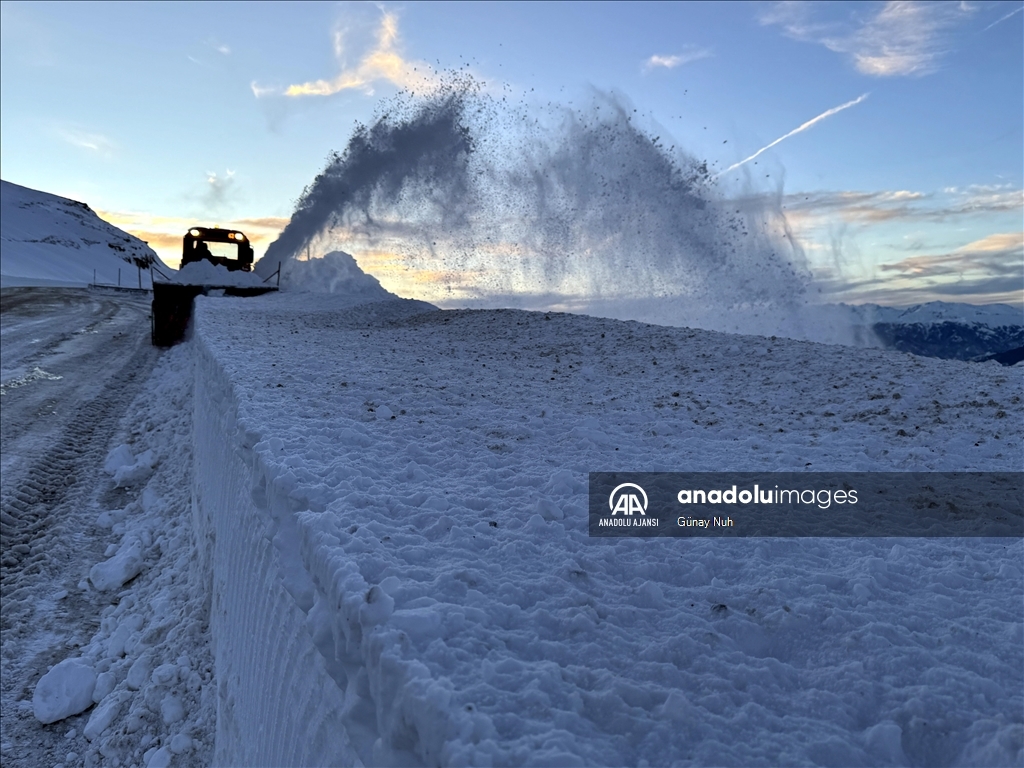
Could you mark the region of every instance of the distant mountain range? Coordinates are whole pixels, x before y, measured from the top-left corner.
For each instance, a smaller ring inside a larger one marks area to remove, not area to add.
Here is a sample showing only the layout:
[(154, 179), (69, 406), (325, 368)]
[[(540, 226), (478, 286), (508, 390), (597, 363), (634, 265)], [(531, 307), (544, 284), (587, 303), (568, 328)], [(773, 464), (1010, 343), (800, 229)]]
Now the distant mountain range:
[(869, 304), (856, 306), (840, 305), (853, 315), (856, 325), (870, 329), (885, 347), (923, 356), (969, 361), (993, 360), (1010, 366), (1024, 359), (1024, 310), (1004, 304), (997, 304), (980, 306), (958, 303), (931, 302), (902, 309)]

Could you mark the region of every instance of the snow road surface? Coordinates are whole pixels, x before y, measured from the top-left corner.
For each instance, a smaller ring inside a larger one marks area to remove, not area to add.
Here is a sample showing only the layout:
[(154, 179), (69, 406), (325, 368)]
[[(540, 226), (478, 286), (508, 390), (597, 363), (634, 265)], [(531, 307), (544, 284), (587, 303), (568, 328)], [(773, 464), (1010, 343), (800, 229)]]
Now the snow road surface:
[[(204, 591), (186, 589), (191, 542), (186, 524), (191, 465), (191, 370), (187, 362), (168, 370), (177, 350), (163, 356), (149, 345), (149, 297), (74, 289), (15, 288), (2, 290), (2, 401), (0, 514), (2, 594), (0, 703), (3, 712), (0, 751), (5, 766), (115, 764), (122, 756), (141, 765), (146, 754), (175, 746), (186, 762), (209, 762), (202, 745), (203, 722), (212, 720), (212, 710), (190, 702), (189, 694), (204, 669), (209, 680), (208, 637), (190, 631), (194, 623), (205, 623)], [(105, 468), (112, 444), (131, 442), (139, 453), (173, 444), (174, 453), (158, 452), (144, 477), (126, 472), (139, 460), (115, 468), (126, 482), (116, 484)], [(129, 696), (129, 672), (168, 658), (173, 666), (135, 683), (136, 697)], [(131, 736), (123, 729), (119, 740), (105, 731), (123, 710), (122, 727), (135, 724)], [(186, 702), (188, 711), (175, 718), (174, 702)], [(168, 702), (166, 719), (159, 713), (163, 701)], [(138, 562), (125, 562), (134, 551)]]

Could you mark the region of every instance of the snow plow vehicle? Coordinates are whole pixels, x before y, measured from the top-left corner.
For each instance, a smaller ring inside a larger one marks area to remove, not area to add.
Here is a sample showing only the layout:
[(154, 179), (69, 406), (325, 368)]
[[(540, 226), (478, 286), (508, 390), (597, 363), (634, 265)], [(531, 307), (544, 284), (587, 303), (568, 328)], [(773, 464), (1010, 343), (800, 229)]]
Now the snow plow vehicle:
[[(226, 268), (230, 271), (251, 271), (254, 259), (252, 246), (244, 234), (236, 230), (223, 230), (219, 228), (193, 227), (186, 234), (183, 239), (181, 267), (204, 260)], [(219, 244), (226, 244), (229, 251), (231, 246), (237, 246), (237, 255), (234, 259), (226, 253), (214, 254), (210, 247), (210, 243)]]
[[(191, 227), (184, 236), (180, 271), (174, 279), (160, 273), (164, 280), (153, 279), (153, 296), (151, 320), (151, 338), (153, 346), (170, 347), (184, 338), (192, 313), (194, 298), (199, 295), (234, 296), (250, 297), (279, 290), (280, 268), (263, 282), (251, 272), (254, 259), (252, 245), (241, 231), (206, 227)], [(265, 284), (276, 275), (278, 284), (270, 285)]]

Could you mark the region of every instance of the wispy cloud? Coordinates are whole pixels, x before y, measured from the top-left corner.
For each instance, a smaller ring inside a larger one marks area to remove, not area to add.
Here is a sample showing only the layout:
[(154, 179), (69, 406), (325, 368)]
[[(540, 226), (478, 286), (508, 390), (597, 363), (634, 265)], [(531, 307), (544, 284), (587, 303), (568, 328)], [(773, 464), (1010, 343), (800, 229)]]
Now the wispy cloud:
[(884, 272), (895, 272), (907, 276), (922, 277), (961, 276), (972, 273), (980, 273), (987, 277), (1015, 277), (1024, 282), (1024, 232), (994, 233), (949, 252), (931, 255), (912, 256), (894, 263), (881, 264), (880, 269)]
[(249, 84), (253, 94), (257, 99), (262, 98), (267, 96), (278, 95), (282, 93), (282, 89), (280, 87), (270, 86), (261, 86), (255, 81), (253, 81)]
[(986, 31), (1005, 21), (1024, 10), (1024, 5), (1017, 7), (1009, 13), (1003, 16), (985, 27), (982, 31)]
[(883, 277), (849, 281), (841, 279), (821, 282), (823, 290), (830, 300), (854, 303), (875, 303), (886, 306), (905, 307), (933, 301), (951, 301), (982, 305), (1000, 303), (1019, 306), (1023, 302), (1020, 278), (1002, 277), (968, 276), (952, 280), (900, 278), (895, 280), (891, 274)]
[(786, 196), (783, 202), (786, 214), (793, 224), (803, 229), (825, 220), (838, 220), (850, 224), (876, 224), (886, 222), (946, 222), (959, 217), (1001, 214), (1024, 211), (1024, 190), (1013, 188), (1009, 185), (973, 185), (961, 189), (954, 187), (947, 188), (939, 194), (905, 190), (877, 191), (838, 191), (795, 193)]
[(337, 26), (333, 33), (334, 54), (340, 68), (338, 73), (330, 79), (321, 79), (290, 85), (284, 89), (259, 85), (254, 81), (250, 87), (257, 98), (280, 94), (290, 97), (319, 96), (329, 96), (345, 90), (359, 90), (372, 95), (374, 83), (389, 82), (400, 87), (415, 90), (425, 90), (435, 87), (437, 80), (430, 66), (424, 62), (407, 61), (401, 53), (397, 16), (393, 13), (383, 10), (373, 47), (363, 55), (355, 66), (345, 66), (345, 30)]
[(880, 77), (924, 75), (936, 70), (940, 60), (951, 47), (949, 31), (976, 11), (972, 5), (943, 2), (909, 2), (892, 0), (867, 19), (856, 16), (839, 21), (826, 21), (821, 18), (821, 6), (794, 2), (778, 3), (761, 16), (761, 24), (781, 26), (785, 33), (794, 39), (821, 44), (830, 50), (850, 56), (857, 70), (866, 75)]
[(105, 157), (111, 156), (116, 148), (116, 144), (111, 139), (100, 133), (85, 131), (72, 127), (63, 127), (57, 129), (58, 136), (67, 143)]
[(238, 227), (245, 228), (253, 228), (275, 232), (280, 232), (289, 222), (291, 218), (282, 217), (267, 216), (263, 217), (245, 218), (235, 220), (233, 224)]
[(930, 192), (909, 190), (853, 191), (823, 191), (786, 194), (780, 202), (791, 230), (807, 256), (823, 290), (834, 300), (902, 305), (953, 297), (970, 303), (1021, 302), (1024, 279), (1024, 235), (1018, 228), (1024, 209), (1024, 190), (1005, 184), (952, 187)]
[(913, 256), (894, 262), (880, 264), (876, 275), (867, 278), (836, 283), (833, 289), (859, 301), (877, 301), (890, 304), (908, 304), (937, 299), (969, 301), (975, 303), (1003, 302), (1020, 305), (1024, 295), (1024, 232), (994, 233), (950, 251), (927, 255)]
[(769, 149), (777, 145), (783, 141), (812, 127), (819, 122), (840, 112), (864, 101), (870, 95), (866, 93), (855, 99), (830, 109), (806, 122), (758, 150), (748, 157), (735, 163), (716, 175), (717, 178), (735, 169), (756, 158)]
[(643, 68), (644, 72), (648, 72), (658, 68), (671, 69), (699, 60), (712, 56), (712, 51), (709, 49), (689, 46), (680, 53), (669, 55), (653, 55), (644, 62)]
[(194, 64), (205, 67), (217, 67), (222, 65), (217, 57), (210, 57), (209, 52), (214, 52), (223, 58), (231, 55), (232, 50), (228, 45), (213, 38), (207, 38), (203, 43), (202, 51), (197, 51), (196, 55), (186, 54), (186, 58)]

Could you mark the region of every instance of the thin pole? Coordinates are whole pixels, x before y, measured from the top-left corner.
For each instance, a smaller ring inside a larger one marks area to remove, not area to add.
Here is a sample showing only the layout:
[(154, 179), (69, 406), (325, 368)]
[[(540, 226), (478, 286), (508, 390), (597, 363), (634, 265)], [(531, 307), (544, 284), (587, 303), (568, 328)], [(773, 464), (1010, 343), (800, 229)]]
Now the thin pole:
[(119, 267), (118, 272), (118, 287), (122, 286), (121, 285), (121, 270)]

